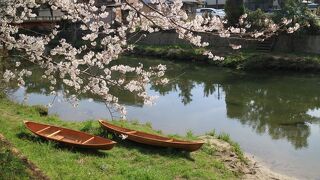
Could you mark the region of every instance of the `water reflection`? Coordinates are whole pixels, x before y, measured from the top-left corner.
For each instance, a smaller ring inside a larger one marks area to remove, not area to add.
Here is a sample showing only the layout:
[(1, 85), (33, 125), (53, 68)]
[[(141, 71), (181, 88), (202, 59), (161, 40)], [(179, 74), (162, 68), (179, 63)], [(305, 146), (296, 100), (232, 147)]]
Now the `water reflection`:
[[(307, 138), (310, 136), (310, 130), (308, 124), (318, 120), (307, 113), (309, 109), (317, 108), (320, 106), (318, 89), (319, 85), (315, 82), (309, 82), (307, 81), (299, 82), (299, 79), (295, 79), (294, 82), (287, 82), (291, 80), (286, 78), (286, 82), (276, 77), (272, 78), (272, 77), (261, 83), (253, 83), (249, 80), (224, 86), (226, 97), (227, 113), (228, 117), (238, 119), (243, 124), (248, 124), (258, 133), (263, 133), (268, 132), (273, 139), (287, 139), (296, 148), (302, 148), (308, 146)], [(298, 84), (304, 84), (302, 86)]]
[(306, 77), (299, 78), (298, 75), (282, 76), (282, 74), (247, 74), (227, 71), (219, 69), (201, 68), (196, 71), (184, 68), (188, 73), (178, 78), (169, 74), (168, 78), (175, 79), (170, 86), (170, 88), (154, 87), (151, 88), (163, 94), (169, 93), (169, 91), (179, 91), (179, 96), (184, 105), (188, 105), (192, 100), (192, 95), (191, 90), (195, 87), (195, 84), (203, 84), (203, 96), (207, 97), (215, 92), (219, 95), (224, 90), (227, 113), (227, 116), (232, 119), (237, 119), (243, 124), (250, 125), (257, 133), (261, 134), (267, 132), (274, 139), (287, 139), (297, 149), (309, 146), (307, 140), (310, 134), (310, 129), (309, 124), (318, 122), (319, 118), (312, 116), (308, 113), (310, 109), (317, 109), (320, 107), (319, 84), (318, 78)]

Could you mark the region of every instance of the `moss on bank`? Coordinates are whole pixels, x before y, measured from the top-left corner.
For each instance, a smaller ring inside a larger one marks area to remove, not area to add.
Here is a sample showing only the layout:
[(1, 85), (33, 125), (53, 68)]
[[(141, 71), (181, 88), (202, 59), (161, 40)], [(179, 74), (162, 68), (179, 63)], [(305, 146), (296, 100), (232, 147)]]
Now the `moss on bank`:
[(299, 71), (303, 71), (307, 72), (311, 71), (315, 72), (320, 70), (320, 55), (311, 54), (270, 52), (266, 53), (253, 51), (237, 51), (220, 53), (216, 52), (217, 55), (225, 57), (225, 61), (214, 61), (201, 54), (206, 50), (203, 48), (192, 48), (188, 46), (148, 46), (138, 45), (131, 53), (126, 55), (133, 55), (137, 56), (161, 58), (164, 59), (180, 61), (192, 62), (209, 64), (215, 66), (227, 67), (235, 69), (250, 70), (278, 70)]
[[(0, 98), (0, 133), (4, 135), (13, 145), (31, 161), (37, 165), (49, 178), (56, 179), (80, 179), (84, 178), (89, 179), (234, 179), (239, 177), (240, 173), (231, 171), (219, 160), (215, 157), (214, 150), (210, 151), (204, 148), (196, 152), (188, 153), (166, 148), (156, 148), (148, 146), (142, 146), (132, 142), (117, 140), (120, 141), (115, 148), (109, 151), (96, 151), (96, 152), (74, 149), (70, 149), (51, 142), (45, 141), (35, 136), (26, 129), (23, 124), (23, 120), (29, 120), (56, 125), (88, 132), (102, 136), (107, 136), (99, 126), (98, 122), (94, 121), (80, 122), (69, 122), (63, 121), (54, 116), (43, 116), (38, 107), (34, 107), (26, 106), (14, 103), (5, 98)], [(160, 133), (153, 130), (149, 124), (142, 125), (137, 122), (115, 121), (113, 123), (127, 127), (153, 133)], [(189, 137), (183, 139), (195, 138), (189, 133)]]

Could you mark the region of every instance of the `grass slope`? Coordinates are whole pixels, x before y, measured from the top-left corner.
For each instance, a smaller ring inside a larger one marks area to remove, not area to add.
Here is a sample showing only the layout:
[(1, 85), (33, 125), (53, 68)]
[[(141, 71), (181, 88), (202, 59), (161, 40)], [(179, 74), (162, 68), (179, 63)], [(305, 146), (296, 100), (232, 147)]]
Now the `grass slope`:
[(9, 145), (2, 141), (0, 141), (0, 179), (26, 179), (32, 179), (32, 175), (30, 171), (26, 165), (22, 160), (17, 157), (12, 153)]
[[(203, 149), (193, 153), (186, 153), (170, 149), (161, 149), (138, 145), (137, 144), (117, 139), (119, 142), (116, 147), (109, 151), (97, 151), (95, 152), (64, 148), (54, 143), (45, 141), (31, 134), (23, 125), (23, 120), (30, 120), (85, 131), (99, 135), (106, 135), (101, 129), (96, 121), (83, 122), (79, 123), (73, 122), (65, 122), (56, 117), (50, 116), (43, 116), (41, 117), (36, 107), (30, 107), (17, 104), (10, 101), (5, 98), (0, 98), (0, 132), (18, 149), (31, 161), (41, 169), (49, 178), (56, 179), (160, 179), (235, 179), (240, 175), (233, 173), (226, 168), (223, 163), (217, 160), (213, 154)], [(149, 132), (156, 133), (149, 125), (141, 125), (137, 123), (131, 123), (124, 121), (115, 121), (116, 124)], [(11, 171), (12, 167), (3, 169), (4, 164), (0, 164), (3, 172)], [(20, 165), (15, 167), (20, 169)]]

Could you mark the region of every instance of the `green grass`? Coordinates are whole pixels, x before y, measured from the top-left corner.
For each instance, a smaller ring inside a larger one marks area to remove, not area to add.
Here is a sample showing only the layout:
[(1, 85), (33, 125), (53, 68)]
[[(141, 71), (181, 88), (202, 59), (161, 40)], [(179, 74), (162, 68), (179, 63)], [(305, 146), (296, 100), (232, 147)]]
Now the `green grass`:
[(32, 175), (30, 171), (24, 162), (13, 154), (10, 149), (9, 145), (4, 142), (0, 141), (0, 179), (20, 179), (32, 179)]
[(202, 62), (200, 63), (208, 62), (208, 60), (206, 56), (202, 55), (205, 50), (204, 48), (194, 48), (190, 46), (184, 45), (171, 45), (167, 46), (147, 45), (136, 45), (133, 51), (129, 53), (130, 56), (130, 54), (146, 57), (144, 56), (150, 57), (154, 57), (158, 58), (174, 60), (183, 61), (193, 61)]
[(211, 131), (206, 133), (206, 135), (212, 136), (215, 137), (216, 135), (216, 131), (215, 130), (211, 130)]
[(217, 138), (227, 142), (231, 145), (235, 153), (236, 153), (240, 160), (246, 163), (247, 161), (247, 160), (244, 156), (244, 154), (242, 150), (241, 149), (239, 144), (231, 140), (230, 135), (225, 133), (222, 133), (218, 135)]
[[(30, 120), (84, 131), (103, 136), (111, 136), (106, 134), (99, 126), (98, 122), (94, 121), (82, 122), (65, 122), (54, 116), (41, 116), (37, 107), (32, 107), (16, 104), (4, 98), (0, 98), (0, 133), (2, 134), (31, 161), (41, 169), (50, 179), (150, 179), (236, 179), (241, 174), (231, 172), (225, 167), (223, 163), (216, 159), (214, 155), (214, 150), (210, 149), (206, 146), (197, 152), (189, 153), (178, 151), (173, 149), (159, 148), (144, 146), (114, 137), (119, 143), (112, 150), (106, 151), (87, 151), (67, 148), (51, 142), (45, 141), (35, 136), (26, 129), (23, 124), (23, 120)], [(132, 123), (125, 121), (114, 121), (111, 123), (126, 127), (153, 133), (160, 134), (152, 129), (150, 124), (142, 125), (137, 122)], [(194, 138), (191, 132), (186, 139), (190, 138)], [(24, 167), (15, 166), (19, 170)], [(16, 164), (15, 159), (11, 163)], [(5, 172), (10, 172), (6, 168)], [(15, 178), (19, 179), (20, 175)]]
[(274, 52), (270, 53), (264, 53), (253, 51), (240, 51), (240, 52), (227, 56), (225, 60), (221, 62), (222, 66), (234, 68), (238, 69), (251, 70), (281, 70), (302, 71), (306, 72), (315, 71), (320, 71), (320, 56), (315, 54), (293, 53)]

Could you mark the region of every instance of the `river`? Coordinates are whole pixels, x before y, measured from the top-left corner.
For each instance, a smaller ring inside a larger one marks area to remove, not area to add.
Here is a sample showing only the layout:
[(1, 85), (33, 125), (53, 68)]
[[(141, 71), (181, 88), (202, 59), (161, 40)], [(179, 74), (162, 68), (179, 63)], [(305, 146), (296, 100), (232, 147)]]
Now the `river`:
[[(255, 156), (265, 165), (274, 171), (303, 179), (320, 179), (320, 173), (320, 81), (320, 74), (308, 74), (281, 72), (246, 72), (189, 63), (180, 63), (158, 60), (128, 58), (131, 63), (141, 62), (148, 65), (166, 64), (168, 68), (166, 77), (170, 79), (170, 83), (164, 87), (157, 86), (152, 84), (148, 85), (148, 92), (153, 95), (158, 95), (159, 98), (154, 106), (144, 106), (139, 98), (125, 93), (120, 93), (120, 101), (126, 105), (128, 113), (127, 118), (131, 120), (138, 120), (142, 122), (151, 122), (154, 128), (168, 134), (186, 134), (187, 131), (191, 131), (195, 134), (200, 135), (215, 129), (217, 133), (225, 132), (235, 141), (239, 143), (244, 151)], [(74, 108), (70, 103), (66, 102), (60, 97), (54, 101), (53, 106), (49, 108), (49, 113), (58, 115), (66, 121), (81, 121), (90, 119), (111, 118), (103, 103), (96, 98), (91, 99), (89, 94), (88, 96), (82, 96), (78, 107)], [(39, 104), (47, 105), (55, 98), (49, 94), (47, 85), (35, 72), (33, 76), (27, 83), (25, 87), (11, 89), (10, 97), (16, 101), (32, 105)]]

